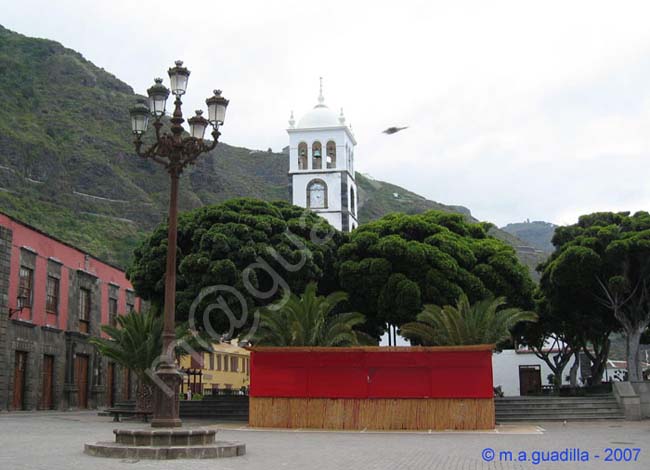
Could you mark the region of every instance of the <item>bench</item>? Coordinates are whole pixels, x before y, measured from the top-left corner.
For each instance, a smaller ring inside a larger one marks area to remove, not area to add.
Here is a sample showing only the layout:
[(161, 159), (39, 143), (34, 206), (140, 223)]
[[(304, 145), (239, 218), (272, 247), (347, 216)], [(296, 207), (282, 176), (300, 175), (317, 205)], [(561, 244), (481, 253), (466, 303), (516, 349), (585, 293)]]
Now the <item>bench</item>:
[(144, 422), (148, 422), (148, 419), (152, 412), (142, 411), (136, 409), (135, 401), (117, 402), (113, 407), (106, 409), (105, 412), (112, 416), (114, 422), (120, 422), (121, 417), (128, 416), (141, 417)]

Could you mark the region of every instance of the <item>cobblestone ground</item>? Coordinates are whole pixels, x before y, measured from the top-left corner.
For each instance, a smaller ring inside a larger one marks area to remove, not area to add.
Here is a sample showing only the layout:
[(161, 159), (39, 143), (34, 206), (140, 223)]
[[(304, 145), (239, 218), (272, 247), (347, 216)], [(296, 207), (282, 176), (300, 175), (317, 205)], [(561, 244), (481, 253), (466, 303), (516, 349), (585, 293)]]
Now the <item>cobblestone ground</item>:
[[(248, 430), (244, 426), (205, 424), (219, 427), (218, 440), (243, 440), (247, 446), (247, 454), (243, 457), (216, 460), (138, 461), (90, 457), (82, 453), (84, 442), (112, 440), (112, 430), (116, 427), (132, 428), (143, 427), (142, 423), (112, 423), (110, 418), (100, 417), (94, 412), (74, 413), (0, 413), (0, 470), (42, 470), (165, 469), (233, 469), (267, 470), (280, 469), (371, 469), (375, 470), (428, 469), (461, 470), (488, 469), (650, 469), (650, 422), (624, 422), (556, 423), (532, 423), (525, 425), (500, 427), (497, 432), (483, 433), (368, 433), (269, 431)], [(590, 453), (590, 462), (516, 462), (519, 451), (527, 451), (529, 460), (533, 450), (541, 451), (540, 457), (548, 456), (551, 451), (561, 451), (568, 448), (577, 448)], [(641, 448), (637, 462), (604, 462), (608, 448)], [(495, 450), (495, 461), (487, 463), (481, 454), (486, 447)], [(499, 453), (511, 450), (513, 461), (499, 461)]]

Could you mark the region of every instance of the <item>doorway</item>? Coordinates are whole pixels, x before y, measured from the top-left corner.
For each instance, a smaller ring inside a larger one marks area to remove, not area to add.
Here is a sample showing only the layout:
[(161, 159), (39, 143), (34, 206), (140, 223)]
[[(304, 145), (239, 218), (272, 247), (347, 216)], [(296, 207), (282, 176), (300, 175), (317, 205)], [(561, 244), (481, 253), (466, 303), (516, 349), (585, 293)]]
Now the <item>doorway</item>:
[(77, 354), (75, 361), (75, 370), (76, 384), (78, 391), (78, 407), (85, 410), (88, 406), (88, 371), (89, 357), (86, 355)]
[(43, 357), (41, 403), (41, 409), (48, 410), (53, 408), (54, 361), (54, 356), (48, 355), (44, 355)]
[(24, 398), (25, 384), (27, 361), (27, 353), (23, 351), (16, 351), (15, 355), (14, 378), (13, 401), (12, 405), (14, 410), (24, 410)]
[(541, 365), (520, 365), (519, 368), (520, 396), (541, 394), (542, 387), (541, 380)]

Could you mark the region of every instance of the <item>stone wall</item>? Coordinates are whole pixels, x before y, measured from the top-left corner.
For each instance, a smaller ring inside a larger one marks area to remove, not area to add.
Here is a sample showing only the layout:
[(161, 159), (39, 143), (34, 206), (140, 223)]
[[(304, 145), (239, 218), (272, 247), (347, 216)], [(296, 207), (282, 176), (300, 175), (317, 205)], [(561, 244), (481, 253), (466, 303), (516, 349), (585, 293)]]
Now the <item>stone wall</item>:
[(9, 376), (14, 367), (9, 367), (8, 357), (9, 353), (8, 339), (9, 316), (8, 305), (10, 266), (12, 239), (12, 231), (4, 226), (0, 226), (0, 410), (6, 410), (8, 405), (9, 399), (8, 391), (9, 389)]
[(10, 372), (7, 389), (8, 395), (3, 408), (13, 410), (14, 377), (13, 372), (14, 368), (16, 351), (27, 352), (27, 362), (24, 391), (24, 410), (35, 410), (41, 408), (42, 390), (42, 378), (43, 356), (48, 355), (54, 356), (53, 405), (54, 409), (64, 409), (61, 400), (63, 389), (63, 377), (65, 365), (65, 344), (63, 333), (60, 329), (49, 327), (39, 327), (29, 322), (11, 319), (7, 331), (8, 360), (6, 369)]

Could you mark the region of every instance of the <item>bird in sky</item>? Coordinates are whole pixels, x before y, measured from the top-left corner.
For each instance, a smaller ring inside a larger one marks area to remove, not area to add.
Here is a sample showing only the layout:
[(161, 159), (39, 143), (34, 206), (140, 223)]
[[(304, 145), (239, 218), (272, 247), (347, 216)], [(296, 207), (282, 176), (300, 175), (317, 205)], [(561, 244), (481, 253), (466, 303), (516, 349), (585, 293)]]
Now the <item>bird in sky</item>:
[(394, 134), (400, 131), (408, 128), (408, 126), (402, 127), (398, 127), (392, 126), (383, 131), (383, 133), (390, 135)]

